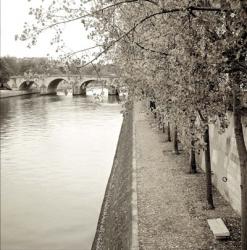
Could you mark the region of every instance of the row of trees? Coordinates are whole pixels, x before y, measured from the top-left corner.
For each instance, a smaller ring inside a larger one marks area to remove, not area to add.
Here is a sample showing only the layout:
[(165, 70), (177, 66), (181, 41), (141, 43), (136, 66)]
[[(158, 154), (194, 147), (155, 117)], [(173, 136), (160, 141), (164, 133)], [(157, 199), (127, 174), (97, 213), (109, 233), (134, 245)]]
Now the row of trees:
[[(77, 67), (77, 60), (71, 60), (65, 63), (58, 60), (49, 59), (45, 57), (43, 58), (34, 57), (32, 58), (22, 58), (10, 57), (9, 56), (0, 58), (0, 65), (1, 73), (6, 72), (5, 76), (22, 76), (31, 71), (34, 74), (41, 75), (45, 74), (50, 75), (76, 74), (88, 75), (95, 74), (95, 70), (104, 74), (116, 74), (117, 69), (114, 65), (110, 64), (96, 64), (95, 66), (89, 65), (87, 67), (81, 68)], [(6, 79), (1, 77), (2, 81), (7, 82), (9, 77)]]
[[(74, 1), (64, 0), (55, 3), (47, 9), (43, 8), (32, 10), (37, 20), (36, 24), (25, 28), (21, 38), (26, 39), (36, 40), (41, 31), (51, 28), (58, 30), (60, 26), (73, 21), (80, 20), (91, 32), (90, 37), (96, 41), (98, 50), (93, 58), (85, 63), (83, 54), (88, 50), (83, 50), (73, 54), (81, 63), (80, 67), (94, 63), (103, 58), (114, 62), (120, 69), (121, 78), (128, 87), (130, 93), (134, 96), (151, 99), (156, 105), (156, 110), (168, 126), (172, 125), (174, 132), (174, 150), (178, 153), (177, 142), (177, 137), (191, 154), (190, 173), (196, 173), (195, 153), (197, 149), (205, 150), (205, 155), (207, 183), (207, 200), (209, 208), (214, 208), (212, 192), (209, 129), (209, 123), (218, 123), (219, 131), (223, 133), (228, 124), (228, 112), (232, 109), (234, 120), (234, 129), (241, 170), (241, 217), (242, 249), (247, 250), (247, 152), (244, 139), (242, 119), (243, 111), (241, 100), (244, 88), (247, 82), (247, 0), (183, 0), (179, 1), (171, 0), (120, 0)], [(56, 35), (56, 41), (60, 41), (61, 30)]]
[(0, 89), (9, 89), (9, 88), (6, 83), (8, 82), (10, 76), (5, 62), (4, 61), (0, 59)]

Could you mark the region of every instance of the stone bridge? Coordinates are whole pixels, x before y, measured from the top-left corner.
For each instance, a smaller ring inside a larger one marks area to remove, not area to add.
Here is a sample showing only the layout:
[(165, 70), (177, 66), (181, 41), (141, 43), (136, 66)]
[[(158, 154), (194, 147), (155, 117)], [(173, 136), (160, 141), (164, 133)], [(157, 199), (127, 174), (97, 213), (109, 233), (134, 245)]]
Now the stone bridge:
[(35, 86), (39, 90), (41, 95), (56, 94), (57, 92), (57, 88), (60, 83), (64, 81), (72, 87), (72, 95), (86, 95), (86, 89), (89, 84), (94, 82), (95, 83), (101, 84), (104, 88), (108, 88), (108, 95), (114, 95), (118, 94), (118, 77), (114, 75), (103, 76), (99, 78), (95, 76), (89, 75), (83, 75), (85, 76), (77, 75), (57, 75), (55, 76), (33, 77), (28, 78), (24, 76), (12, 76), (8, 82), (8, 86), (13, 90), (24, 90), (29, 91)]

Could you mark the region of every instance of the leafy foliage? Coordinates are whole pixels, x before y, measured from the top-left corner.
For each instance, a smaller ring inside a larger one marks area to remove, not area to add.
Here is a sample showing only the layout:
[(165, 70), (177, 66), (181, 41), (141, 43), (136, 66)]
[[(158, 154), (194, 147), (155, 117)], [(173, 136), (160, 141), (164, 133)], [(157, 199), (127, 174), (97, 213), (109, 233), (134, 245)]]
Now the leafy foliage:
[(31, 71), (33, 74), (44, 75), (44, 74), (49, 75), (74, 74), (90, 75), (95, 74), (95, 68), (104, 75), (115, 74), (119, 70), (114, 65), (110, 64), (103, 64), (105, 65), (97, 64), (93, 66), (89, 65), (81, 69), (77, 68), (77, 64), (73, 61), (65, 63), (58, 60), (53, 60), (46, 58), (27, 58), (5, 57), (1, 57), (1, 72), (7, 72), (11, 76), (23, 75)]
[(9, 79), (9, 75), (8, 66), (6, 62), (4, 60), (0, 59), (0, 80), (1, 88), (5, 82), (6, 84)]

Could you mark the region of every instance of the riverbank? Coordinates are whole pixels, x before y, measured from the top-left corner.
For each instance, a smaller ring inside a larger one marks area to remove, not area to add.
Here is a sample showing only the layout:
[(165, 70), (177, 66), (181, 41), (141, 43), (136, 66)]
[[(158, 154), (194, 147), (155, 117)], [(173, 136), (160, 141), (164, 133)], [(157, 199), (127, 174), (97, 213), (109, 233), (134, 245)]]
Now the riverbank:
[(112, 171), (108, 181), (99, 219), (95, 238), (92, 246), (92, 250), (115, 249), (130, 249), (131, 239), (132, 218), (131, 217), (131, 201), (132, 169), (132, 133), (133, 115), (132, 110), (128, 110), (124, 117), (120, 133), (117, 147), (113, 163)]
[[(172, 154), (172, 143), (166, 141), (166, 135), (159, 130), (155, 120), (152, 115), (146, 113), (145, 107), (140, 103), (134, 105), (134, 113), (130, 112), (124, 119), (111, 174), (108, 184), (100, 216), (96, 235), (92, 249), (131, 249), (131, 242), (134, 236), (140, 245), (134, 249), (149, 250), (164, 249), (199, 250), (214, 249), (219, 250), (223, 249), (232, 250), (240, 250), (240, 218), (215, 188), (214, 195), (215, 210), (206, 210), (206, 200), (205, 173), (199, 169), (198, 174), (192, 175), (187, 173), (188, 163), (188, 156), (182, 151), (179, 156)], [(207, 218), (218, 218), (222, 218), (227, 226), (231, 235), (227, 241), (216, 241), (207, 223)], [(138, 227), (134, 228), (132, 217), (133, 208), (131, 204), (132, 192), (131, 186), (133, 169), (132, 162), (132, 154), (133, 148), (135, 153), (136, 175), (137, 189), (137, 199)], [(135, 130), (133, 135), (132, 130), (133, 122)], [(134, 135), (134, 144), (132, 149), (132, 141)]]
[(0, 98), (5, 98), (19, 96), (25, 95), (36, 94), (40, 92), (37, 90), (30, 91), (14, 90), (0, 90)]

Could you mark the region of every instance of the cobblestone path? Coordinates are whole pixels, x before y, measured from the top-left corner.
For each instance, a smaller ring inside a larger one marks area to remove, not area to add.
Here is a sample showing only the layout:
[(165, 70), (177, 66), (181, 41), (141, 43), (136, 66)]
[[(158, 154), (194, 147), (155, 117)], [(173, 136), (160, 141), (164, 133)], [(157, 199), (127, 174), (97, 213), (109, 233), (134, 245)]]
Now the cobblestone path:
[(165, 135), (158, 131), (158, 129), (152, 126), (153, 118), (145, 113), (142, 103), (136, 103), (134, 110), (134, 116), (136, 143), (135, 147), (136, 153), (137, 177), (137, 192), (139, 244), (139, 249), (143, 250), (176, 249), (183, 250), (196, 249), (239, 249), (233, 246), (238, 243), (234, 241), (219, 243), (215, 241), (207, 225), (206, 219), (210, 217), (217, 217), (223, 214), (228, 217), (238, 217), (224, 200), (216, 193), (215, 203), (217, 208), (213, 211), (209, 211), (204, 208), (205, 203), (204, 192), (205, 188), (204, 173), (193, 175), (186, 174), (188, 162), (183, 154), (176, 156), (172, 153), (172, 147), (171, 143), (165, 142)]

